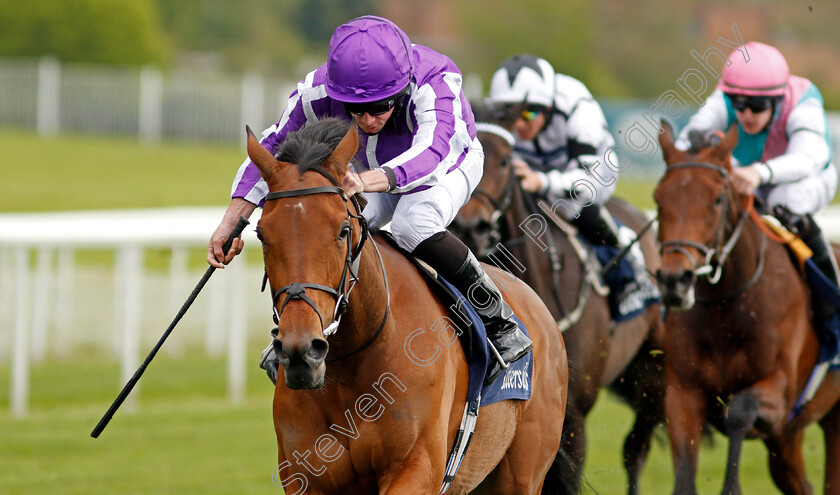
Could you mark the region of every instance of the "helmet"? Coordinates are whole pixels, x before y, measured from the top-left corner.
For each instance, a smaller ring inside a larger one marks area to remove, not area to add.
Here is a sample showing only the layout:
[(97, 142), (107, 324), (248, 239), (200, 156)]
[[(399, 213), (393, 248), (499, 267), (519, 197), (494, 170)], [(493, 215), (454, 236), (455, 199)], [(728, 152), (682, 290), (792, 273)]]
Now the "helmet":
[(749, 42), (742, 48), (750, 59), (746, 61), (737, 50), (732, 52), (729, 57), (731, 64), (723, 67), (722, 75), (717, 87), (725, 93), (749, 96), (783, 96), (790, 74), (788, 66), (784, 57), (776, 48), (759, 42)]
[(494, 103), (523, 103), (552, 107), (555, 93), (555, 72), (550, 63), (543, 59), (528, 54), (520, 54), (507, 59), (495, 73), (491, 79), (489, 99)]
[(366, 16), (358, 18), (338, 27), (331, 37), (328, 52), (326, 92), (331, 99), (346, 103), (361, 103), (374, 102), (395, 95), (404, 89), (411, 81), (412, 67), (411, 43), (406, 34), (392, 22), (380, 17)]

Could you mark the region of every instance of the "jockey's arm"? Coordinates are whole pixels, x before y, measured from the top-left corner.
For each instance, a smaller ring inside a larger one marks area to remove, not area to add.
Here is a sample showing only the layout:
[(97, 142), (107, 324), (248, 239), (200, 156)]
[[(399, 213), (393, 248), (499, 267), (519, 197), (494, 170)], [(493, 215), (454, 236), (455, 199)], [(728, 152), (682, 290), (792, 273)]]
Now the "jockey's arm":
[(218, 268), (222, 268), (241, 252), (244, 246), (244, 242), (241, 238), (237, 238), (232, 241), (231, 247), (226, 256), (222, 247), (232, 232), (240, 217), (248, 219), (255, 209), (256, 205), (242, 198), (233, 198), (224, 215), (222, 221), (213, 234), (208, 245), (208, 249), (207, 260), (210, 265)]
[(607, 157), (602, 155), (614, 145), (614, 140), (609, 132), (603, 112), (597, 102), (587, 93), (587, 97), (581, 98), (574, 106), (567, 118), (566, 127), (568, 135), (567, 148), (569, 160), (564, 168), (551, 170), (544, 174), (544, 185), (543, 192), (550, 198), (570, 198), (603, 203), (614, 193), (617, 180), (613, 165), (605, 163)]
[(819, 173), (829, 161), (830, 151), (826, 137), (826, 123), (824, 109), (818, 100), (812, 98), (802, 102), (791, 111), (786, 126), (786, 131), (789, 137), (788, 145), (785, 154), (766, 161), (766, 167), (761, 167), (762, 175), (762, 183), (776, 184), (794, 182)]
[[(259, 171), (247, 156), (238, 170), (233, 182), (231, 192), (232, 198), (220, 224), (212, 235), (208, 244), (207, 263), (217, 268), (222, 268), (241, 252), (245, 242), (240, 238), (234, 239), (229, 252), (225, 256), (222, 247), (241, 216), (248, 219), (258, 205), (261, 206), (268, 191), (268, 186), (261, 176)], [(262, 132), (261, 144), (274, 155), (274, 150), (287, 134), (302, 127), (306, 119), (300, 101), (300, 91), (308, 90), (304, 84), (300, 83), (295, 91), (290, 95), (286, 108), (278, 122)]]
[(388, 174), (381, 168), (367, 170), (359, 173), (349, 169), (343, 180), (343, 187), (349, 198), (359, 192), (385, 192), (391, 190), (391, 185)]
[(435, 186), (466, 152), (482, 152), (480, 144), (469, 132), (465, 112), (467, 108), (462, 92), (456, 82), (460, 78), (452, 78), (453, 74), (442, 73), (420, 86), (411, 98), (415, 123), (410, 147), (381, 166), (393, 172), (395, 182), (389, 190), (398, 193), (408, 192), (419, 186)]
[[(568, 198), (579, 199), (586, 202), (592, 201), (600, 204), (607, 200), (615, 192), (616, 180), (606, 183), (597, 178), (581, 166), (574, 167), (570, 166), (566, 171), (553, 170), (545, 174), (549, 184), (544, 191), (549, 199)], [(593, 154), (587, 157), (592, 161), (584, 161), (588, 165), (595, 163), (597, 159)], [(578, 157), (585, 160), (586, 158)]]

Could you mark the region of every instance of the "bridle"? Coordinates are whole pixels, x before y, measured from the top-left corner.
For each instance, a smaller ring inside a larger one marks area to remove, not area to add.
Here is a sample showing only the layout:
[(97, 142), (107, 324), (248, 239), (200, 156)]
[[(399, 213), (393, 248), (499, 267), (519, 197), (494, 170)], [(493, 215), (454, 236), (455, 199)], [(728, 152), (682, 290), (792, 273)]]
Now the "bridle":
[[(720, 222), (713, 245), (706, 245), (694, 241), (681, 239), (666, 240), (661, 242), (660, 252), (662, 256), (672, 252), (678, 252), (687, 258), (691, 264), (694, 275), (699, 276), (705, 276), (710, 286), (718, 283), (721, 277), (723, 266), (743, 233), (743, 229), (750, 213), (752, 203), (750, 202), (738, 219), (728, 239), (724, 239), (727, 228), (731, 225), (728, 220), (731, 206), (729, 186), (730, 182), (727, 169), (710, 163), (698, 162), (687, 162), (689, 163), (674, 164), (667, 167), (666, 173), (674, 169), (693, 168), (702, 168), (717, 171), (724, 180), (724, 189), (718, 198), (722, 201), (724, 210), (722, 216), (724, 220)], [(717, 299), (728, 299), (744, 292), (757, 281), (763, 271), (766, 247), (766, 235), (762, 235), (761, 239), (760, 259), (753, 275), (746, 284), (733, 293)], [(704, 257), (703, 264), (699, 265), (692, 254), (685, 247), (691, 247), (699, 251)]]
[[(485, 191), (477, 187), (472, 193), (472, 197), (476, 198), (489, 206), (492, 211), (489, 222), (490, 226), (490, 242), (491, 246), (495, 246), (501, 238), (501, 231), (500, 222), (502, 217), (511, 206), (516, 185), (513, 167), (510, 167), (504, 190), (501, 197), (497, 198)], [(505, 128), (495, 124), (482, 122), (476, 124), (477, 131), (494, 135), (503, 139), (512, 147), (515, 142), (513, 134)], [(509, 165), (512, 160), (512, 154), (507, 154), (502, 157), (502, 165)]]
[[(356, 246), (352, 246), (353, 230), (353, 223), (348, 221), (345, 260), (341, 277), (336, 288), (323, 284), (294, 282), (274, 290), (270, 288), (274, 314), (274, 323), (278, 324), (283, 311), (289, 302), (297, 299), (302, 300), (315, 310), (321, 323), (322, 332), (325, 337), (332, 335), (337, 331), (342, 316), (350, 306), (348, 300), (350, 293), (359, 281), (358, 272), (362, 248), (370, 235), (366, 220), (362, 215), (354, 213), (347, 208), (347, 218), (357, 220), (360, 227), (360, 239)], [(337, 186), (323, 186), (267, 193), (265, 201), (316, 194), (337, 194), (347, 203), (348, 199), (344, 190)], [(376, 243), (372, 241), (381, 265), (387, 296), (387, 303), (382, 322), (376, 333), (364, 344), (356, 350), (341, 356), (327, 359), (328, 362), (343, 359), (359, 352), (371, 344), (383, 330), (390, 310), (390, 294), (384, 264)], [(307, 289), (319, 290), (329, 294), (336, 300), (331, 322), (325, 327), (323, 315), (318, 307), (306, 294)], [(360, 212), (361, 208), (357, 195), (349, 199), (353, 203), (355, 211)], [(268, 280), (267, 271), (261, 284), (264, 292)], [(285, 298), (278, 309), (277, 305), (280, 297), (285, 294)]]

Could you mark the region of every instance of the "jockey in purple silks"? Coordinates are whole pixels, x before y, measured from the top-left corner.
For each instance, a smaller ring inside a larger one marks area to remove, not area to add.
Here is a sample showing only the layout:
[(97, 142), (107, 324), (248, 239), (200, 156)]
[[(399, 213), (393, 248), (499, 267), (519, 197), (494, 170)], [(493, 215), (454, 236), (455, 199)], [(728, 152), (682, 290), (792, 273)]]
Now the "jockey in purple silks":
[[(750, 42), (729, 56), (729, 65), (724, 66), (718, 86), (680, 134), (676, 144), (679, 149), (690, 149), (690, 132), (724, 131), (737, 122), (739, 135), (737, 145), (733, 152), (731, 181), (735, 190), (743, 194), (754, 194), (762, 202), (765, 211), (771, 212), (786, 224), (794, 226), (803, 240), (813, 252), (813, 262), (837, 285), (838, 269), (830, 246), (812, 216), (830, 203), (837, 189), (837, 172), (832, 162), (832, 146), (821, 94), (815, 85), (807, 79), (790, 74), (786, 59), (776, 48), (762, 43)], [(813, 299), (817, 320), (840, 325), (835, 307), (819, 296)]]
[[(331, 37), (327, 62), (308, 74), (291, 95), (279, 122), (263, 131), (261, 144), (273, 153), (290, 133), (326, 116), (355, 122), (361, 131), (359, 151), (342, 183), (348, 195), (365, 192), (368, 204), (362, 213), (373, 230), (388, 223), (398, 245), (434, 268), (467, 296), (479, 289), (488, 300), (474, 306), (486, 325), (489, 339), (506, 365), (524, 356), (533, 344), (519, 328), (500, 292), (467, 247), (445, 229), (481, 180), (484, 154), (477, 138), (473, 112), (461, 89), (463, 75), (449, 58), (421, 45), (412, 45), (406, 34), (393, 23), (380, 17), (364, 16), (338, 27)], [(207, 259), (211, 266), (222, 267), (242, 250), (242, 239), (236, 239), (226, 257), (221, 248), (240, 216), (248, 217), (269, 192), (256, 166), (246, 159), (237, 173), (232, 188), (232, 200), (219, 227), (211, 237)], [(260, 362), (274, 382), (278, 367), (270, 345)], [(491, 381), (503, 367), (501, 363), (493, 361), (485, 379)]]

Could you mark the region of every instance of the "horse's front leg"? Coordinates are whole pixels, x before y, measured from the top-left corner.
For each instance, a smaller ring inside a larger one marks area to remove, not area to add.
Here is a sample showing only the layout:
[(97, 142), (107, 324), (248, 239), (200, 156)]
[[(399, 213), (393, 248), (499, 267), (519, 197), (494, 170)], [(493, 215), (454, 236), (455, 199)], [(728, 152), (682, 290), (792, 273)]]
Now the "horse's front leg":
[(379, 495), (412, 495), (420, 493), (428, 494), (439, 493), (444, 474), (445, 466), (441, 463), (432, 462), (427, 452), (413, 452), (399, 467), (395, 466), (396, 470), (392, 475), (387, 475), (379, 480)]
[(729, 441), (728, 459), (723, 490), (723, 495), (740, 495), (739, 472), (739, 464), (742, 446), (747, 434), (754, 425), (759, 415), (759, 401), (752, 390), (748, 389), (732, 396), (726, 407), (725, 416), (726, 434)]
[[(788, 390), (790, 381), (782, 370), (778, 370), (739, 395), (750, 395), (755, 398), (747, 400), (756, 402), (756, 411), (752, 426), (759, 431), (768, 435), (765, 443), (768, 448), (770, 472), (776, 484), (783, 493), (797, 495), (806, 495), (812, 493), (812, 489), (807, 480), (802, 449), (804, 430), (800, 429), (792, 432), (784, 430), (787, 414), (794, 398)], [(736, 408), (733, 404), (729, 410), (730, 417)], [(744, 414), (744, 419), (747, 420), (751, 414)]]
[[(804, 429), (778, 437), (768, 438), (765, 442), (769, 452), (768, 461), (772, 478), (781, 492), (790, 495), (811, 495), (813, 491), (811, 486), (807, 479), (804, 458), (802, 450), (802, 445), (804, 437)], [(825, 494), (837, 493), (837, 489), (833, 491), (826, 489)], [(827, 472), (827, 477), (832, 475)]]
[(631, 431), (627, 436), (625, 440), (623, 452), (624, 456), (624, 465), (628, 478), (628, 495), (638, 495), (639, 491), (639, 477), (650, 449), (651, 438), (660, 416), (653, 417), (646, 412), (645, 408), (637, 411), (635, 421)]
[(700, 389), (681, 385), (674, 373), (669, 370), (667, 380), (668, 385), (666, 393), (665, 406), (669, 437), (675, 471), (675, 480), (674, 495), (693, 495), (697, 494), (695, 482), (699, 447), (703, 429), (707, 416), (707, 406), (704, 395)]
[(784, 424), (786, 406), (785, 393), (788, 381), (785, 372), (780, 369), (748, 388), (732, 396), (726, 405), (725, 416), (726, 434), (729, 440), (728, 460), (724, 485), (722, 493), (726, 495), (737, 495), (741, 493), (739, 482), (739, 467), (742, 445), (749, 431), (753, 429), (769, 434), (779, 434)]

